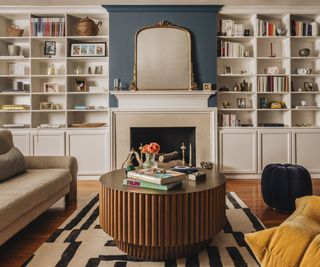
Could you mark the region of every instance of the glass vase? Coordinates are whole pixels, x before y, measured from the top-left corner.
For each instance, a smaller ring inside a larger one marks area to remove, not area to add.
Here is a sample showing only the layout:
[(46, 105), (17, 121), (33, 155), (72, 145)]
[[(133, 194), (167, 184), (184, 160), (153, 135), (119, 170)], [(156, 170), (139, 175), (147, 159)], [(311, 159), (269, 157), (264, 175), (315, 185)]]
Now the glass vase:
[(157, 162), (155, 160), (155, 154), (153, 153), (145, 153), (145, 161), (143, 163), (143, 167), (144, 169), (157, 168)]

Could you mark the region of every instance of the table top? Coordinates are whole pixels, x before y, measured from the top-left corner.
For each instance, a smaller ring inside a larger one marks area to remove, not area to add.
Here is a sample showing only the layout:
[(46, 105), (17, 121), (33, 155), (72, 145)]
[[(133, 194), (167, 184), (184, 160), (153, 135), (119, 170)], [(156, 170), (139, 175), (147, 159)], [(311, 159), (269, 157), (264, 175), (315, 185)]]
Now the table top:
[(102, 175), (99, 181), (102, 185), (108, 188), (125, 192), (129, 192), (145, 194), (169, 195), (190, 193), (206, 191), (207, 190), (218, 187), (225, 183), (225, 178), (223, 175), (211, 170), (206, 170), (202, 169), (200, 170), (206, 172), (206, 179), (201, 181), (192, 181), (187, 179), (182, 182), (182, 184), (170, 190), (166, 191), (150, 189), (134, 187), (126, 186), (122, 184), (124, 178), (126, 178), (125, 169), (121, 169), (119, 170), (112, 171)]

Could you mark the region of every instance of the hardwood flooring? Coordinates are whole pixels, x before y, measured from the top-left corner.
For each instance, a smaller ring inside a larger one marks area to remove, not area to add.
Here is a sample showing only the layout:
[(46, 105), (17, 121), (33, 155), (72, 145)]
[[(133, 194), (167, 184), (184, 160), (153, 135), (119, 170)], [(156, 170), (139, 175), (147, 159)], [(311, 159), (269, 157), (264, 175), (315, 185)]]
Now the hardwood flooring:
[[(43, 242), (80, 206), (86, 203), (90, 197), (98, 192), (99, 188), (99, 181), (78, 181), (78, 196), (77, 200), (65, 205), (63, 200), (59, 201), (47, 211), (31, 223), (29, 225), (0, 247), (0, 267), (12, 267), (21, 266), (22, 263), (40, 247)], [(227, 190), (236, 192), (239, 196), (258, 217), (267, 227), (271, 227), (279, 225), (284, 220), (288, 217), (288, 215), (279, 213), (265, 206), (262, 197), (260, 187), (260, 180), (227, 180)], [(314, 181), (314, 195), (320, 195), (320, 180)]]

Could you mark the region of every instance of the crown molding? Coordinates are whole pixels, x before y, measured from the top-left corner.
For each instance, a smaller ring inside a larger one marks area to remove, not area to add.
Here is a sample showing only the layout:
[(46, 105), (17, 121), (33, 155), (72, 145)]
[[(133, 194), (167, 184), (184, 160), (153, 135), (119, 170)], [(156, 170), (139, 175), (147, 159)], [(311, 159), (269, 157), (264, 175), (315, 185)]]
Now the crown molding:
[(95, 14), (105, 14), (106, 12), (105, 8), (101, 6), (77, 6), (79, 7), (73, 6), (0, 6), (1, 14), (9, 14), (13, 12), (16, 14), (29, 14), (27, 13), (36, 14), (56, 14), (54, 13), (61, 14), (69, 13), (80, 14), (88, 14), (86, 13)]
[(298, 14), (320, 14), (320, 5), (318, 6), (224, 6), (220, 9), (220, 13), (233, 14), (287, 14)]

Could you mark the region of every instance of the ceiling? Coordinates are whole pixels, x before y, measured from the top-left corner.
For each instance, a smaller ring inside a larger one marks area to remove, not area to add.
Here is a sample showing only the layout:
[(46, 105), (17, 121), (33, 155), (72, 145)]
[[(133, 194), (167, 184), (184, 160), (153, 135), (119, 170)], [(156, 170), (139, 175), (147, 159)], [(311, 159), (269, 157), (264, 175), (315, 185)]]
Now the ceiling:
[(132, 1), (126, 0), (29, 0), (25, 1), (19, 0), (0, 0), (0, 5), (17, 6), (76, 6), (86, 5), (91, 6), (107, 4), (120, 4), (124, 5), (126, 4), (130, 5), (141, 4), (150, 4), (154, 5), (161, 4), (196, 4), (194, 5), (203, 4), (213, 4), (231, 6), (240, 6), (244, 5), (259, 6), (320, 6), (319, 0), (130, 0)]

